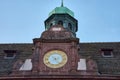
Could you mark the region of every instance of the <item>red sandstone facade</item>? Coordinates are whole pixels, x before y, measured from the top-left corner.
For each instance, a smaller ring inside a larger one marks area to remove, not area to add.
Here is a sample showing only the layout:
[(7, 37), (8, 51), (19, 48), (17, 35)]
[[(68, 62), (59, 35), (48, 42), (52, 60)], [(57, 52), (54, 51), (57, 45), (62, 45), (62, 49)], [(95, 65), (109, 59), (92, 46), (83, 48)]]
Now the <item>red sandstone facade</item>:
[[(37, 38), (33, 39), (33, 44), (34, 44), (32, 48), (33, 52), (28, 50), (31, 48), (27, 48), (29, 46), (25, 46), (24, 45), (25, 49), (22, 49), (23, 47), (20, 49), (25, 51), (26, 53), (28, 51), (32, 53), (28, 58), (32, 60), (32, 69), (30, 70), (20, 70), (21, 66), (25, 64), (23, 63), (26, 61), (19, 60), (16, 61), (13, 66), (12, 70), (9, 70), (13, 72), (7, 72), (6, 71), (7, 75), (2, 75), (4, 76), (0, 77), (0, 80), (119, 80), (120, 78), (120, 76), (118, 75), (113, 75), (107, 74), (101, 75), (99, 71), (98, 70), (98, 66), (95, 60), (91, 58), (91, 56), (95, 56), (89, 53), (90, 56), (87, 55), (88, 54), (87, 51), (91, 52), (90, 51), (89, 48), (95, 51), (95, 47), (96, 48), (94, 44), (93, 45), (86, 48), (84, 47), (86, 46), (82, 46), (83, 48), (83, 52), (79, 50), (81, 50), (81, 45), (78, 38), (76, 38), (76, 33), (78, 29), (77, 22), (77, 21), (74, 17), (67, 13), (70, 13), (68, 12), (63, 12), (62, 14), (58, 12), (57, 12), (48, 17), (50, 18), (48, 18), (45, 22), (45, 25), (46, 31), (43, 32), (40, 38)], [(45, 65), (43, 59), (45, 54), (52, 50), (59, 50), (65, 52), (68, 58), (67, 63), (63, 66), (59, 68), (51, 68)], [(85, 59), (86, 61), (86, 70), (79, 70), (78, 67), (79, 67), (78, 62), (81, 62), (80, 58), (81, 59)], [(59, 10), (62, 9), (63, 11), (63, 7), (66, 10), (70, 11), (70, 10), (62, 5), (61, 7), (54, 8), (56, 9), (54, 10), (59, 9)], [(85, 54), (88, 56), (86, 57), (78, 53), (81, 52), (81, 53), (86, 52)], [(117, 49), (119, 46), (118, 44)], [(14, 48), (16, 48), (15, 45)], [(26, 51), (26, 49), (28, 49), (27, 51)], [(97, 57), (99, 57), (98, 54)], [(87, 46), (90, 44), (86, 45)], [(11, 47), (10, 45), (9, 47)], [(63, 26), (64, 25), (66, 26)], [(108, 46), (107, 47), (108, 49)], [(92, 47), (94, 48), (91, 48)], [(24, 59), (25, 60), (26, 58)], [(99, 67), (100, 69), (100, 66)]]

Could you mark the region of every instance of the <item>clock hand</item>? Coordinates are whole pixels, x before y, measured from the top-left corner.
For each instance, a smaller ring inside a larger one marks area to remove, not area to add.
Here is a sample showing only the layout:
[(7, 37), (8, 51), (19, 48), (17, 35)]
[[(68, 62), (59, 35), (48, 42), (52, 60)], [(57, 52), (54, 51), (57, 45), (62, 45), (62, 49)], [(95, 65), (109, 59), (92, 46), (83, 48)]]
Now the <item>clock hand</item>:
[(53, 59), (56, 60), (56, 58), (52, 56)]
[(58, 63), (60, 62), (56, 59), (59, 59), (57, 58), (53, 56), (52, 55), (53, 60)]
[(57, 63), (60, 63), (59, 58), (58, 56), (56, 59), (55, 57), (55, 61), (57, 61)]

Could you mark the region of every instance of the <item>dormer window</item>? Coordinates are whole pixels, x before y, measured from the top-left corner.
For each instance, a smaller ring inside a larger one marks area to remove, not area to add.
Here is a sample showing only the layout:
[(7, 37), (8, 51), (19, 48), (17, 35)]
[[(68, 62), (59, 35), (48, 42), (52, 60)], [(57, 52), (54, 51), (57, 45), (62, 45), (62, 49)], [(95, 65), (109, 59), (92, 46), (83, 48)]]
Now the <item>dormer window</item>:
[(14, 59), (16, 55), (17, 51), (15, 50), (4, 50), (5, 55), (4, 58), (5, 59)]
[(113, 57), (113, 49), (101, 49), (102, 53), (102, 56), (105, 57)]

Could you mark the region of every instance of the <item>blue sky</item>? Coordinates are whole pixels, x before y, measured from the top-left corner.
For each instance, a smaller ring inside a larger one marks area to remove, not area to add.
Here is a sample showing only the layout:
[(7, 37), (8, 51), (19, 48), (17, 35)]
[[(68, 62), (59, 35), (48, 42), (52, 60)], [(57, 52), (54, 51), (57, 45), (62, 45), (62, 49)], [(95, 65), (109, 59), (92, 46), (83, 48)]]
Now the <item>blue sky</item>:
[[(44, 19), (45, 21), (48, 17), (48, 13), (54, 9), (56, 7), (60, 6), (61, 2), (61, 0), (0, 0), (0, 43), (32, 43), (32, 39), (40, 37), (41, 33), (45, 30), (44, 25)], [(64, 5), (73, 11), (75, 15), (75, 17), (78, 21), (78, 28), (77, 37), (80, 38), (80, 42), (120, 42), (120, 0), (64, 0)]]

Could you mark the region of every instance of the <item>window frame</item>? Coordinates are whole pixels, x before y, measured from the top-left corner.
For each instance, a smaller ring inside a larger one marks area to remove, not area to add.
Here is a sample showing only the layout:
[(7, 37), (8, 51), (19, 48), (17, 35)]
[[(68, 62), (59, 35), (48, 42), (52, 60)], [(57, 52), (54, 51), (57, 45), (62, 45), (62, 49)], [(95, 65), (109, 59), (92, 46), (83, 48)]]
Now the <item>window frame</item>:
[[(16, 56), (17, 51), (15, 50), (4, 50), (5, 55), (4, 58), (5, 59), (14, 59)], [(12, 54), (14, 56), (9, 57), (11, 56), (8, 56), (8, 54)]]
[[(113, 57), (113, 49), (101, 49), (102, 53), (102, 56), (105, 57)], [(109, 51), (109, 56), (108, 54)], [(108, 53), (105, 53), (106, 52)], [(107, 55), (106, 56), (106, 54), (107, 54)]]

